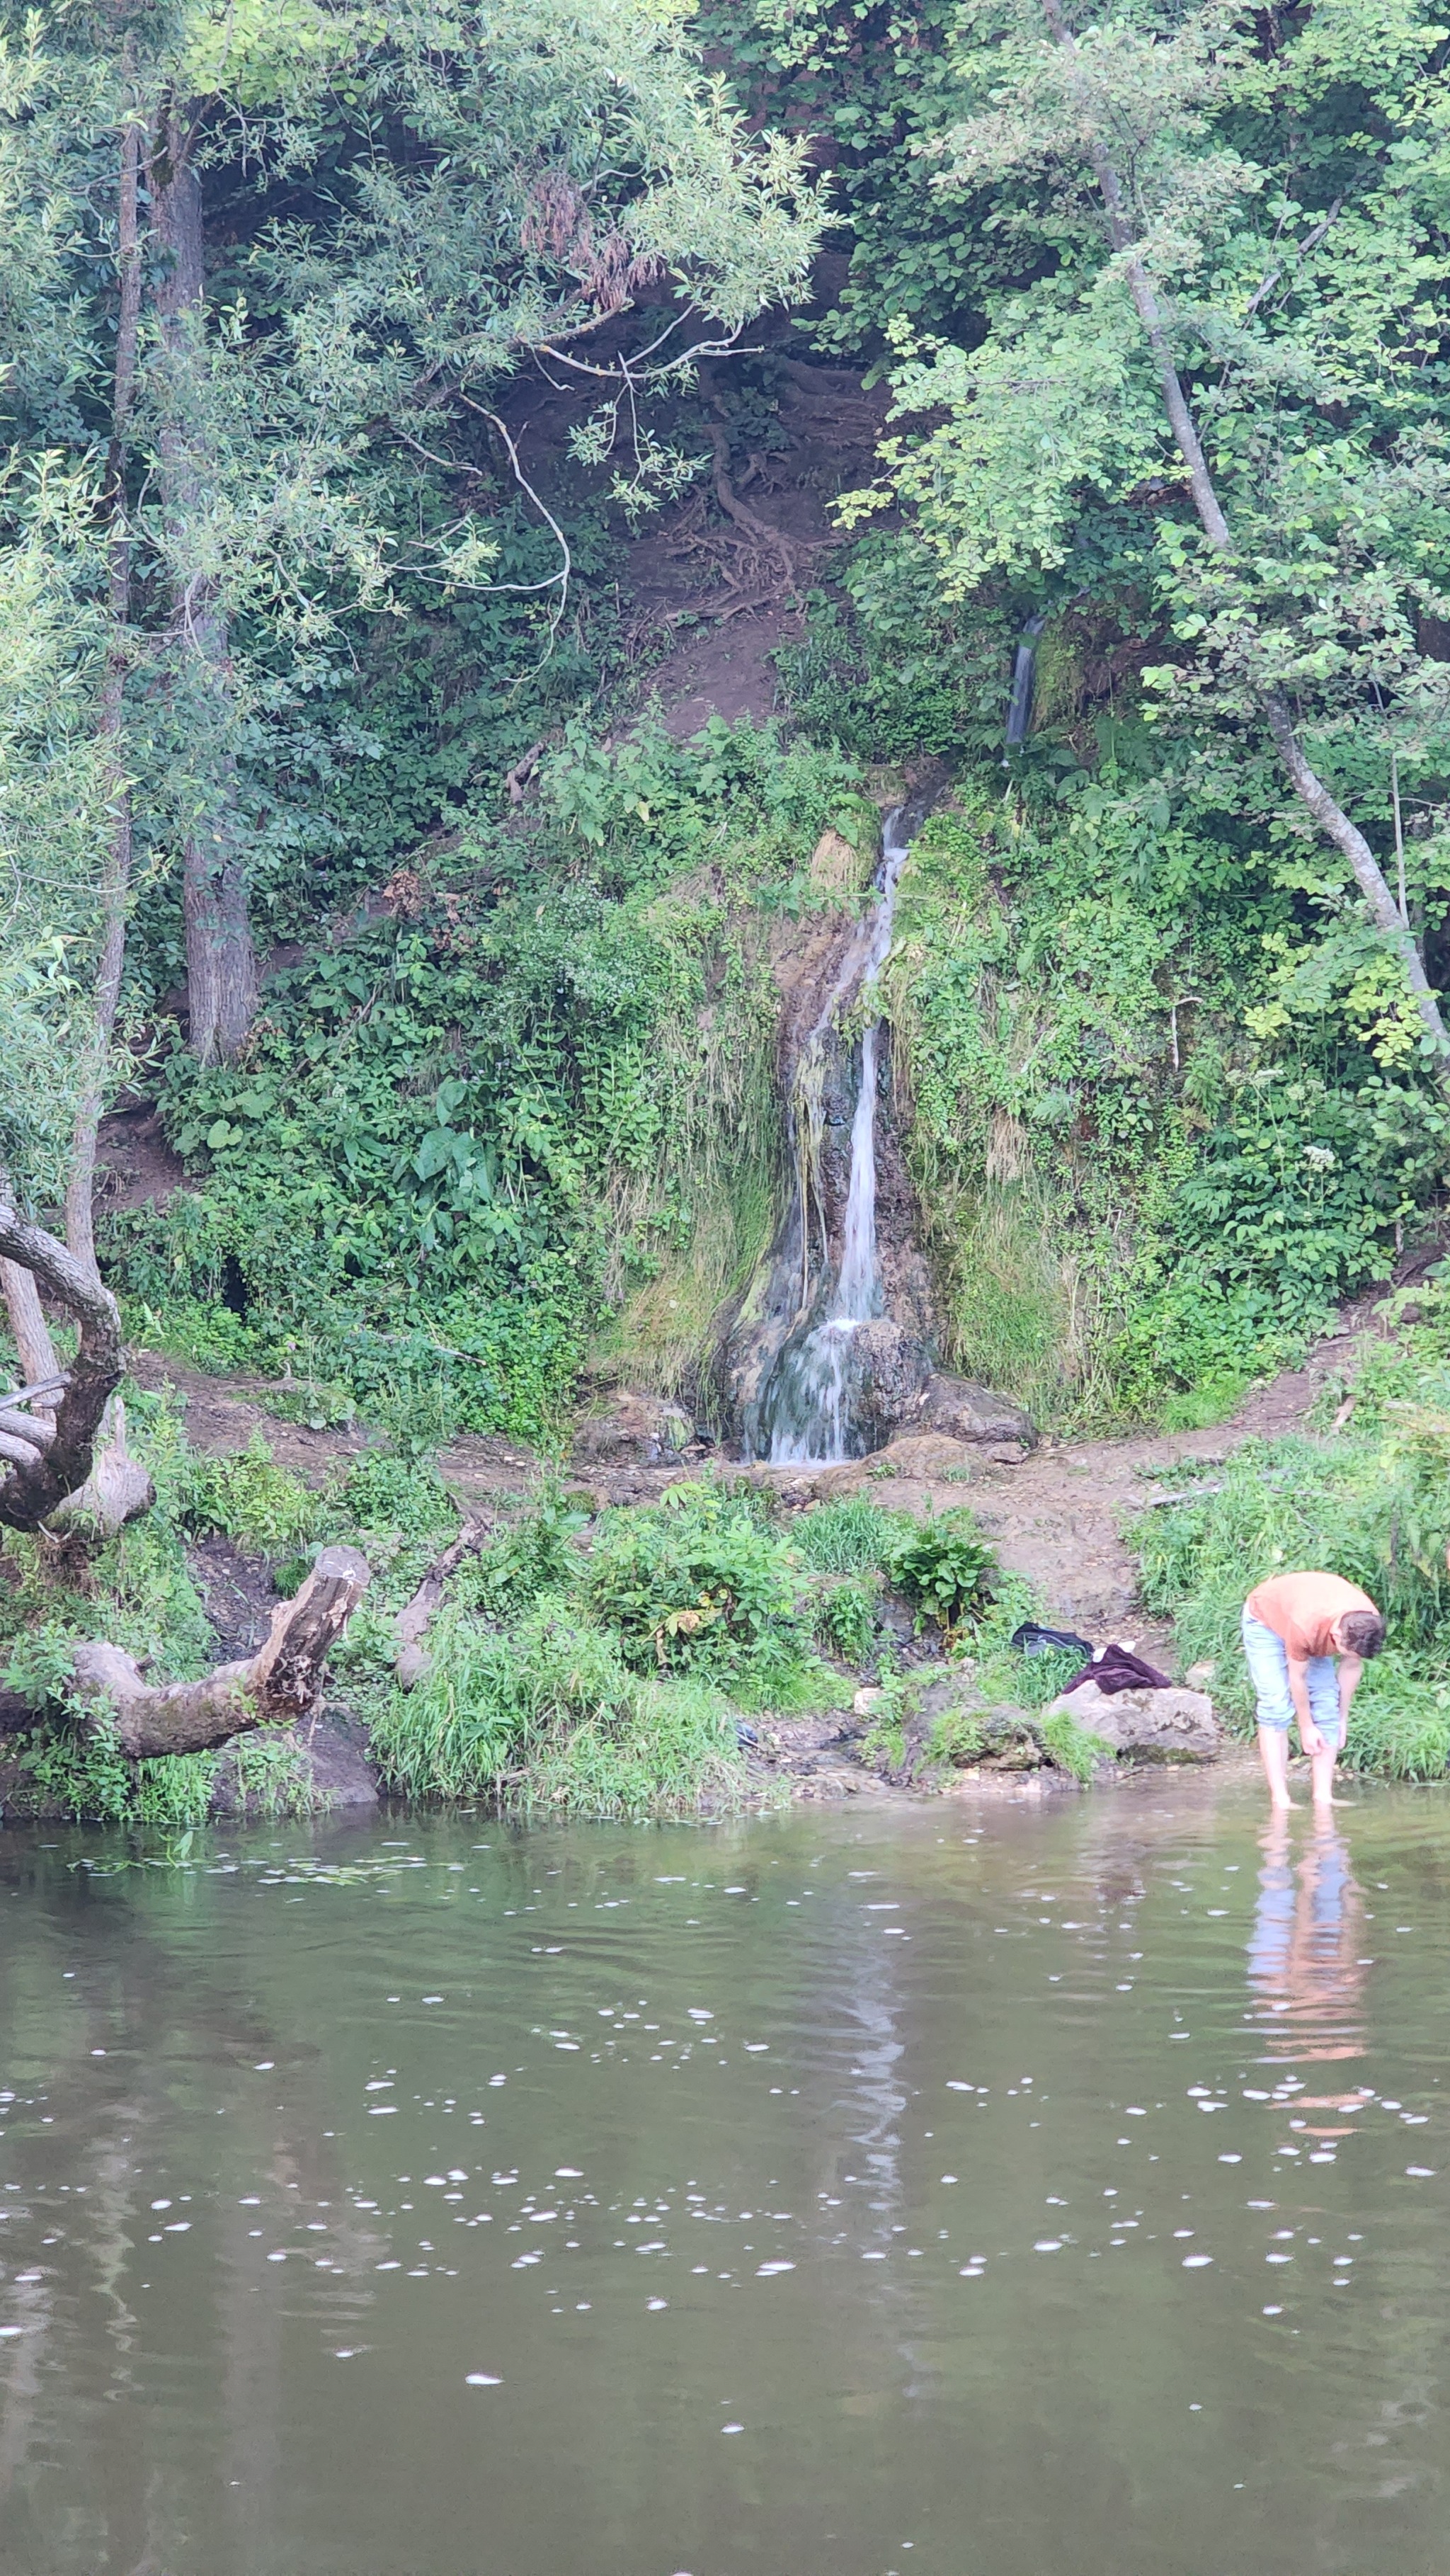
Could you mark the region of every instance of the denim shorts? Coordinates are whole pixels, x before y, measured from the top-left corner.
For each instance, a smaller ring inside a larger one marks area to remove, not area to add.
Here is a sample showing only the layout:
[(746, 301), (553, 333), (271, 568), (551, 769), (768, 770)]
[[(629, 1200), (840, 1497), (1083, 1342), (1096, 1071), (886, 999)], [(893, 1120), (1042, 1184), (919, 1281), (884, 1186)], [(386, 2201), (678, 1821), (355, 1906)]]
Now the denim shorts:
[[(1241, 1634), (1249, 1673), (1257, 1695), (1257, 1724), (1276, 1731), (1286, 1731), (1298, 1723), (1289, 1692), (1287, 1651), (1283, 1639), (1244, 1608)], [(1342, 1731), (1335, 1657), (1326, 1656), (1309, 1659), (1305, 1667), (1308, 1699), (1313, 1720), (1327, 1744), (1339, 1747)]]

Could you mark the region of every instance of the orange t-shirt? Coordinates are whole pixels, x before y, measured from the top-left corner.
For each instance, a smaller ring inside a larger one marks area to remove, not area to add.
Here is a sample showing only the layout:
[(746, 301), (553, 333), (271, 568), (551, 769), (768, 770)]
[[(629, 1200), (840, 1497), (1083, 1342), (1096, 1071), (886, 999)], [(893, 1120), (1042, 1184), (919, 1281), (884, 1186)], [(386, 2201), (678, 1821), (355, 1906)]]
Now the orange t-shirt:
[(1362, 1590), (1336, 1575), (1323, 1571), (1302, 1571), (1270, 1578), (1250, 1593), (1245, 1606), (1250, 1614), (1281, 1638), (1289, 1655), (1297, 1661), (1335, 1653), (1330, 1632), (1335, 1621), (1348, 1610), (1376, 1611), (1376, 1606)]

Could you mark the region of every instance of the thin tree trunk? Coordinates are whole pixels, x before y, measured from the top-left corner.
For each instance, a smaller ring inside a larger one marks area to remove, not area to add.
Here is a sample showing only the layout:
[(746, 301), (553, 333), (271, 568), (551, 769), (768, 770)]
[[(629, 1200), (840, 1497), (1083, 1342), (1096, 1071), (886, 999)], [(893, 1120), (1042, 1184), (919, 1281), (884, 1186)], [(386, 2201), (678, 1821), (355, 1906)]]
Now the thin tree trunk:
[[(16, 1261), (0, 1260), (0, 1288), (3, 1292), (11, 1333), (16, 1345), (22, 1379), (29, 1384), (45, 1385), (57, 1380), (60, 1373), (53, 1344), (35, 1281), (31, 1273)], [(6, 1194), (6, 1177), (0, 1173), (0, 1198)]]
[[(1375, 924), (1400, 958), (1423, 1027), (1431, 1043), (1437, 1083), (1450, 1094), (1450, 1036), (1418, 950), (1369, 843), (1313, 769), (1298, 740), (1288, 702), (1279, 690), (1258, 691), (1258, 702), (1282, 764), (1306, 810), (1348, 860)], [(1119, 176), (1097, 131), (1091, 103), (1080, 95), (1086, 146), (1107, 214), (1109, 231), (1152, 354), (1169, 422), (1186, 467), (1197, 513), (1209, 542), (1220, 552), (1231, 548), (1231, 536), (1180, 379), (1153, 284), (1135, 249)], [(1045, 21), (1055, 42), (1073, 57), (1079, 51), (1059, 0), (1042, 0)]]
[(182, 680), (181, 698), (190, 698), (201, 776), (183, 846), (183, 910), (191, 1048), (203, 1063), (234, 1055), (250, 1030), (256, 1007), (257, 973), (248, 914), (246, 880), (236, 824), (236, 767), (230, 739), (234, 700), (228, 631), (215, 580), (195, 566), (189, 533), (201, 515), (212, 461), (207, 454), (205, 420), (192, 392), (193, 371), (201, 366), (204, 287), (202, 188), (192, 157), (194, 126), (186, 111), (173, 104), (163, 117), (149, 171), (155, 232), (171, 263), (155, 298), (166, 374), (166, 417), (160, 443), (163, 495), (173, 547), (174, 647)]
[[(60, 1369), (33, 1272), (17, 1260), (0, 1257), (0, 1284), (12, 1338), (15, 1343), (21, 1380), (25, 1385), (56, 1386), (57, 1393), (35, 1410), (50, 1412), (58, 1400)], [(0, 1163), (0, 1206), (12, 1207), (14, 1196), (11, 1175)]]
[(71, 1254), (98, 1279), (93, 1230), (93, 1198), (98, 1126), (105, 1098), (106, 1075), (123, 971), (132, 846), (132, 800), (125, 756), (123, 723), (131, 595), (131, 548), (126, 489), (128, 428), (135, 397), (141, 279), (138, 222), (141, 129), (132, 112), (122, 130), (118, 220), (119, 307), (108, 478), (111, 525), (108, 558), (109, 643), (102, 685), (99, 726), (105, 764), (110, 830), (101, 890), (104, 937), (97, 975), (91, 1058), (77, 1112), (65, 1206), (66, 1237)]

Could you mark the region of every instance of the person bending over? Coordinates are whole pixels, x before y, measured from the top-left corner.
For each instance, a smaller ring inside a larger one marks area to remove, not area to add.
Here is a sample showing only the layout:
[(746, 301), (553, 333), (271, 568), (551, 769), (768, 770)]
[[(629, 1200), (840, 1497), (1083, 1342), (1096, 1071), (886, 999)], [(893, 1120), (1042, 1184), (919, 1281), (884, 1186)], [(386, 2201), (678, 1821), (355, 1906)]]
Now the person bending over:
[(1273, 1807), (1288, 1808), (1288, 1729), (1297, 1720), (1301, 1743), (1311, 1762), (1313, 1800), (1317, 1807), (1331, 1803), (1334, 1771), (1364, 1660), (1379, 1655), (1385, 1640), (1385, 1621), (1373, 1601), (1358, 1587), (1327, 1571), (1302, 1571), (1277, 1576), (1257, 1586), (1245, 1603), (1242, 1622), (1244, 1651), (1257, 1698), (1258, 1742)]

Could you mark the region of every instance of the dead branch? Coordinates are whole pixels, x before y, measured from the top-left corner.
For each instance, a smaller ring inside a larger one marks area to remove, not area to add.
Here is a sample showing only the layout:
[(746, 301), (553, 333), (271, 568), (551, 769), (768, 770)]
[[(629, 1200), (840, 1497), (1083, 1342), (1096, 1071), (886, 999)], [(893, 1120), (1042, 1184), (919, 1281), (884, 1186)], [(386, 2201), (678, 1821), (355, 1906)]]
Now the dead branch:
[(443, 1598), (449, 1580), (465, 1557), (478, 1551), (490, 1534), (493, 1524), (487, 1519), (466, 1523), (455, 1540), (428, 1569), (406, 1606), (397, 1615), (394, 1623), (398, 1646), (394, 1669), (401, 1688), (411, 1689), (424, 1677), (430, 1660), (422, 1644), (426, 1631)]
[[(8, 1470), (0, 1484), (0, 1525), (33, 1532), (90, 1476), (96, 1440), (107, 1402), (123, 1374), (120, 1316), (113, 1298), (53, 1236), (20, 1218), (10, 1206), (0, 1204), (0, 1257), (77, 1317), (80, 1338), (76, 1356), (64, 1373), (58, 1403), (51, 1396), (46, 1408), (53, 1426), (48, 1442), (36, 1427), (37, 1439), (7, 1433), (7, 1441), (34, 1451), (29, 1459), (16, 1457), (7, 1445)], [(12, 1394), (7, 1407), (19, 1410)]]
[(525, 790), (547, 745), (547, 736), (532, 744), (504, 775), (511, 805), (518, 805), (523, 802)]
[(73, 1666), (75, 1686), (97, 1716), (110, 1715), (121, 1751), (132, 1759), (212, 1749), (238, 1734), (269, 1724), (293, 1725), (313, 1711), (320, 1698), (328, 1655), (347, 1624), (370, 1578), (366, 1560), (353, 1548), (324, 1549), (297, 1595), (274, 1612), (267, 1640), (254, 1656), (222, 1665), (198, 1682), (148, 1686), (133, 1658), (114, 1645), (86, 1642), (76, 1647)]

